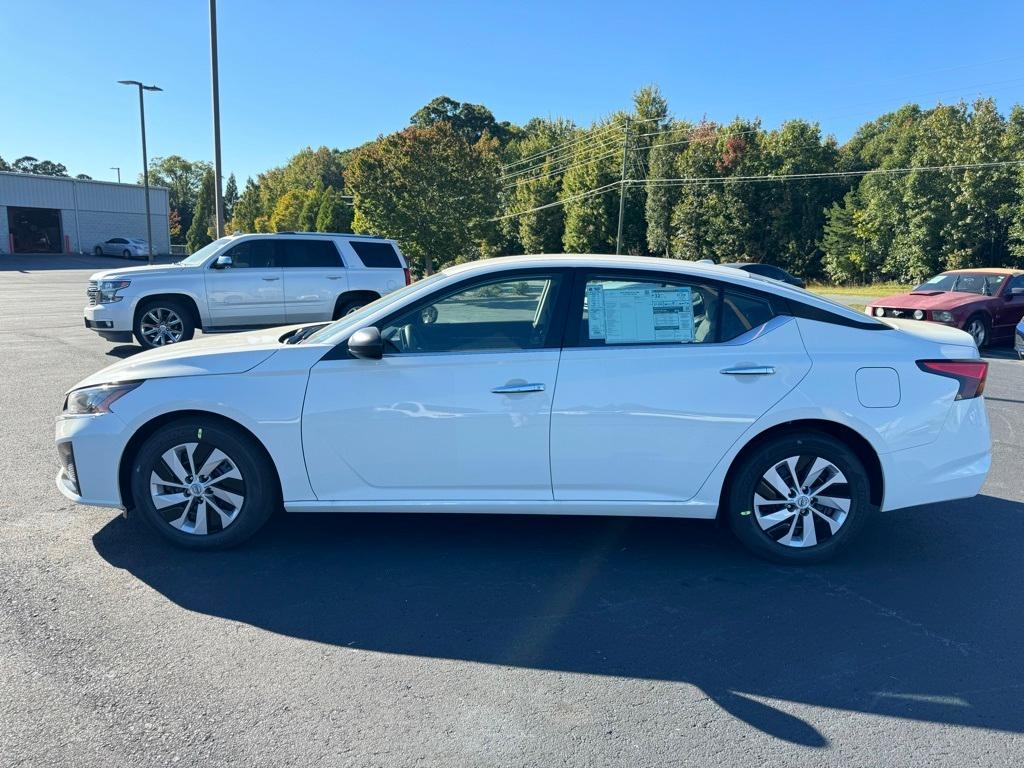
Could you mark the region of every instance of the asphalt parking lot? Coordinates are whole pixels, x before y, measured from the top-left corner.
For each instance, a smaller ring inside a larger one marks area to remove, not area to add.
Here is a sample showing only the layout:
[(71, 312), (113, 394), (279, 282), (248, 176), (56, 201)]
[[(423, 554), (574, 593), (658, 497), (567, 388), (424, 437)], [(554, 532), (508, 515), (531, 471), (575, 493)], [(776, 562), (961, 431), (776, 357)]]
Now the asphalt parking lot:
[(994, 467), (980, 497), (875, 516), (856, 546), (832, 564), (802, 569), (774, 566), (754, 559), (712, 524), (683, 521), (570, 518), (281, 515), (245, 548), (218, 554), (184, 553), (139, 532), (113, 510), (73, 506), (54, 489), (53, 422), (63, 391), (82, 377), (138, 348), (108, 345), (81, 325), (85, 282), (93, 266), (120, 266), (116, 260), (80, 259), (5, 262), (0, 268), (0, 368), (2, 380), (0, 487), (0, 766), (25, 765), (505, 765), (742, 766), (1021, 765), (1024, 755), (1024, 365), (1007, 353), (992, 354), (987, 397), (994, 442)]

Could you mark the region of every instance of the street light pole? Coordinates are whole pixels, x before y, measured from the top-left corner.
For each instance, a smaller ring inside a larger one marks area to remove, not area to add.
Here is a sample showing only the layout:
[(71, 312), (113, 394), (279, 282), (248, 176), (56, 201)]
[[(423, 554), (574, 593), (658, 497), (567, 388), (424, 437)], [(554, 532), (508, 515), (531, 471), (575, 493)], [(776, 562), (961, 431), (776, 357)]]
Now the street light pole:
[(155, 85), (147, 86), (138, 81), (128, 80), (117, 81), (121, 84), (137, 86), (139, 97), (142, 144), (146, 218), (147, 230), (148, 263), (153, 264), (154, 259), (150, 207), (149, 185), (148, 180), (148, 159), (147, 154), (143, 91), (161, 91), (162, 89)]
[(117, 182), (121, 184), (121, 171), (120, 167), (110, 167), (111, 170), (116, 170), (117, 174)]
[(222, 189), (222, 174), (219, 105), (219, 78), (217, 41), (216, 0), (210, 0), (209, 4), (210, 22), (211, 48), (212, 101), (214, 140), (215, 188), (215, 227), (217, 240), (224, 236), (224, 211)]

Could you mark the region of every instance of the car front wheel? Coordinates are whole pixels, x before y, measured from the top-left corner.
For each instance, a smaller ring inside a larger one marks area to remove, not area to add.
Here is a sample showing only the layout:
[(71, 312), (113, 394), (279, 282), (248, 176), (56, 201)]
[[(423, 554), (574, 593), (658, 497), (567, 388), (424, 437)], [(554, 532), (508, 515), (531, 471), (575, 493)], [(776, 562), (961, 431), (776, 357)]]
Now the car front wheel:
[(268, 520), (278, 503), (278, 491), (271, 478), (276, 477), (273, 467), (263, 451), (247, 433), (216, 420), (189, 418), (160, 427), (144, 442), (133, 463), (131, 486), (135, 510), (157, 533), (176, 544), (193, 549), (217, 549), (235, 545), (252, 535)]
[(987, 345), (989, 335), (988, 324), (984, 316), (977, 314), (970, 317), (964, 327), (964, 330), (971, 335), (979, 349)]
[(195, 325), (192, 314), (182, 302), (171, 299), (161, 299), (144, 303), (137, 312), (133, 330), (136, 339), (140, 345), (147, 349), (160, 347), (192, 339), (195, 331)]
[(103, 250), (100, 246), (96, 246), (94, 249), (94, 255), (98, 256), (102, 256), (104, 255), (104, 251)]
[(730, 500), (727, 512), (730, 526), (740, 540), (755, 554), (783, 563), (818, 562), (829, 558), (848, 543), (863, 524), (870, 508), (870, 481), (862, 463), (852, 451), (836, 439), (822, 434), (807, 433), (781, 436), (764, 443), (744, 459), (728, 491)]

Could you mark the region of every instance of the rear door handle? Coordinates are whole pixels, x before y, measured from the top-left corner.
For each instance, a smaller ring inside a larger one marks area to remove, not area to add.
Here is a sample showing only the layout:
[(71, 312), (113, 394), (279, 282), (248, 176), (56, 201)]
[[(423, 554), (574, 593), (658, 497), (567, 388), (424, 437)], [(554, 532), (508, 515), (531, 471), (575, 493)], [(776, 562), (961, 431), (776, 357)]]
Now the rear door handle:
[(326, 279), (333, 280), (337, 280), (342, 279), (342, 275), (331, 275), (326, 277), (328, 278)]
[(267, 281), (276, 281), (280, 279), (279, 277), (263, 277), (262, 280)]
[(723, 369), (719, 372), (725, 375), (744, 376), (771, 375), (775, 373), (775, 368), (771, 366), (752, 366), (748, 367), (739, 367)]
[(512, 384), (496, 387), (491, 390), (494, 394), (513, 394), (535, 392), (543, 392), (546, 386), (542, 383), (525, 383), (523, 384)]

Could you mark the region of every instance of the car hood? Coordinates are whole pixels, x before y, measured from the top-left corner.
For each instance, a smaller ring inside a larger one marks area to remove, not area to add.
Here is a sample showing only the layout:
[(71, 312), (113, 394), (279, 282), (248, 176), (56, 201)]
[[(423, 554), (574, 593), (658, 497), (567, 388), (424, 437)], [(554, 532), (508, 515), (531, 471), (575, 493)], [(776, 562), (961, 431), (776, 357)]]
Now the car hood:
[(287, 333), (308, 324), (302, 324), (234, 334), (212, 335), (195, 340), (146, 351), (104, 368), (76, 384), (72, 389), (124, 381), (134, 381), (157, 378), (244, 373), (262, 363), (282, 347), (280, 339)]
[(873, 302), (868, 306), (874, 306), (913, 309), (950, 310), (971, 303), (991, 298), (974, 293), (941, 291), (921, 291), (901, 294), (883, 298)]
[(142, 278), (150, 276), (154, 277), (175, 274), (180, 275), (184, 272), (192, 272), (197, 268), (172, 265), (149, 265), (105, 270), (92, 274), (89, 279), (94, 281), (105, 280)]

